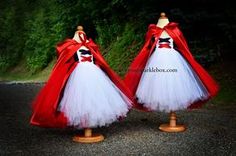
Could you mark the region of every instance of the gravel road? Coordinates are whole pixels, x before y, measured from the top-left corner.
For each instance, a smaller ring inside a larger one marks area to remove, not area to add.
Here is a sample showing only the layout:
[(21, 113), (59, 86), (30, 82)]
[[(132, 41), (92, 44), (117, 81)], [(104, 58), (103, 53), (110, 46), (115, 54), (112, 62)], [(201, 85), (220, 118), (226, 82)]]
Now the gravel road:
[(202, 155), (236, 155), (236, 107), (231, 105), (230, 107), (215, 107), (204, 109), (190, 111), (176, 112), (179, 118), (178, 122), (183, 123), (187, 126), (187, 130), (182, 133), (166, 133), (158, 130), (160, 124), (168, 121), (168, 115), (165, 113), (145, 113), (137, 111), (132, 111), (128, 114), (127, 118), (122, 121), (103, 128), (95, 129), (95, 131), (104, 134), (105, 139), (102, 143), (88, 144), (82, 144), (73, 142), (72, 137), (80, 131), (69, 129), (48, 129), (36, 127), (29, 125), (29, 120), (31, 112), (30, 103), (41, 87), (42, 83), (1, 83), (0, 84), (0, 155), (14, 155), (39, 156), (50, 155), (57, 156), (64, 155), (68, 156), (73, 155), (95, 155), (108, 156), (138, 155), (142, 156), (155, 155)]

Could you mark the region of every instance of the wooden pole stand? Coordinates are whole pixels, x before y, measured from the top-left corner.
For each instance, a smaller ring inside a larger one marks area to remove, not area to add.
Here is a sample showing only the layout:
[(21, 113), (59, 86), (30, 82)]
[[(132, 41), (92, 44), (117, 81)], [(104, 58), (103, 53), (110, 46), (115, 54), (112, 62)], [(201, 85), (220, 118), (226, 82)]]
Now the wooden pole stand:
[(99, 142), (104, 140), (104, 136), (100, 134), (94, 134), (92, 133), (92, 129), (88, 128), (87, 127), (84, 131), (84, 135), (77, 135), (73, 137), (73, 141), (81, 143), (94, 143)]
[(170, 120), (169, 124), (161, 124), (159, 127), (160, 130), (166, 132), (182, 132), (186, 130), (186, 129), (185, 125), (177, 125), (176, 122), (177, 119), (176, 114), (175, 112), (170, 112)]

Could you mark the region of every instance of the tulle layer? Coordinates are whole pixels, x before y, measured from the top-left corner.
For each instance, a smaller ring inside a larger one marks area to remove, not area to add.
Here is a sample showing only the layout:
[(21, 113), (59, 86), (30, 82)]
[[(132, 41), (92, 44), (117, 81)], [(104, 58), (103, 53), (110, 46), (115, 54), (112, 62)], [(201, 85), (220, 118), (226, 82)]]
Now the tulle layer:
[(156, 48), (154, 52), (148, 61), (138, 86), (136, 93), (137, 98), (139, 103), (143, 103), (145, 107), (146, 107), (152, 110), (166, 111), (166, 112), (179, 110), (186, 109), (189, 105), (198, 100), (202, 100), (206, 99), (209, 95), (207, 90), (201, 81), (191, 67), (179, 53), (175, 49), (171, 48)]
[(110, 124), (115, 121), (120, 117), (125, 117), (131, 106), (131, 102), (115, 85), (101, 69), (94, 64), (89, 62), (85, 62), (78, 64), (70, 76), (66, 85), (64, 92), (64, 94), (59, 106), (59, 110), (63, 112), (66, 116), (69, 122), (69, 125), (79, 128), (103, 126)]

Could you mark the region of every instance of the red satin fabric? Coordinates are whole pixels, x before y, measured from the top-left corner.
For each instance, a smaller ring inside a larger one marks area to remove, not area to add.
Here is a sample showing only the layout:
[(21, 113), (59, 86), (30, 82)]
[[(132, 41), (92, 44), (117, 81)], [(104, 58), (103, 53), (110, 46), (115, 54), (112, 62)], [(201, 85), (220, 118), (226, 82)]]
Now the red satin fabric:
[(83, 62), (87, 62), (85, 61), (92, 62), (92, 57), (91, 56), (85, 57), (86, 56), (81, 56), (82, 59), (80, 60)]
[(91, 52), (93, 56), (96, 60), (96, 64), (104, 71), (118, 88), (132, 101), (133, 101), (131, 92), (129, 90), (122, 81), (116, 73), (112, 70), (110, 68), (104, 59), (99, 51), (98, 46), (90, 39), (89, 42), (85, 42), (79, 43), (72, 39), (68, 39), (63, 42), (57, 45), (57, 49), (58, 59), (46, 84), (41, 90), (36, 98), (33, 102), (33, 113), (30, 122), (31, 124), (44, 127), (52, 127), (63, 128), (67, 126), (67, 120), (63, 113), (57, 110), (60, 99), (63, 94), (63, 90), (68, 79), (70, 75), (78, 63), (74, 60), (73, 56), (79, 48), (83, 45), (87, 47)]
[[(206, 71), (196, 61), (193, 57), (189, 49), (186, 41), (182, 33), (179, 29), (177, 23), (172, 22), (168, 24), (163, 28), (158, 27), (154, 24), (150, 24), (145, 38), (145, 42), (144, 45), (139, 53), (131, 64), (127, 73), (124, 80), (126, 84), (130, 89), (134, 97), (142, 74), (142, 72), (146, 65), (147, 61), (153, 52), (157, 42), (160, 36), (163, 31), (166, 31), (174, 41), (177, 47), (177, 49), (188, 62), (199, 77), (208, 91), (210, 95), (209, 98), (210, 98), (216, 95), (219, 89), (218, 85)], [(190, 109), (194, 108), (198, 108), (202, 106), (202, 104), (206, 101), (199, 101), (195, 103), (194, 103), (189, 106)], [(142, 110), (147, 110), (140, 105), (135, 102), (134, 107), (135, 107)], [(155, 40), (153, 42), (152, 40), (153, 36)]]
[(157, 47), (160, 48), (171, 48), (169, 44), (161, 44)]

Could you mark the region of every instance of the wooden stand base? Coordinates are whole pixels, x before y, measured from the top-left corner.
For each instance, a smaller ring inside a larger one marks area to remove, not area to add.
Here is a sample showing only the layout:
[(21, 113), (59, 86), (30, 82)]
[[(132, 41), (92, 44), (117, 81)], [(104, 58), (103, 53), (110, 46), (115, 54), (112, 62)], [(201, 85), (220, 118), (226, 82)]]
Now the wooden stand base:
[(186, 130), (186, 127), (183, 125), (176, 125), (176, 118), (177, 120), (176, 114), (175, 112), (171, 112), (170, 115), (170, 123), (168, 124), (161, 124), (159, 127), (160, 130), (166, 132), (182, 132)]
[(166, 132), (182, 132), (186, 130), (185, 126), (183, 125), (177, 125), (173, 127), (169, 125), (171, 124), (161, 124), (159, 127), (160, 130)]
[(87, 129), (89, 128), (85, 129), (85, 131), (84, 135), (77, 135), (73, 137), (73, 141), (81, 143), (94, 143), (99, 142), (104, 140), (104, 136), (100, 134), (92, 134), (92, 129)]

